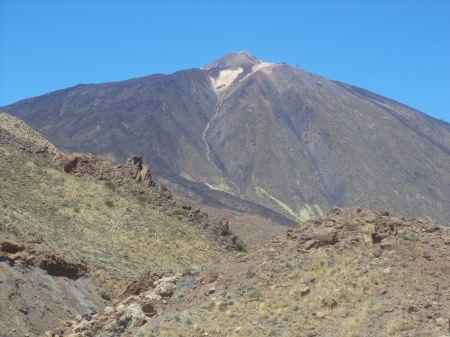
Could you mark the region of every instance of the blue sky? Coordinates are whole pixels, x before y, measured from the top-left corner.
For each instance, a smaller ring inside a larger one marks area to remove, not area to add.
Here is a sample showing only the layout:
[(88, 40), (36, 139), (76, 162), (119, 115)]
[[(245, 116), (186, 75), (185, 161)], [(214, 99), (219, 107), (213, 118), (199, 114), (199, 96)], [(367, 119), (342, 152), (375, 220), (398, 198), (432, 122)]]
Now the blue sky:
[(0, 0), (0, 106), (20, 99), (77, 84), (118, 80), (155, 73), (167, 73), (186, 68), (199, 67), (230, 51), (245, 50), (262, 59), (275, 62), (285, 62), (332, 79), (336, 79), (369, 89), (412, 106), (438, 118), (450, 121), (450, 0), (418, 1), (397, 0), (273, 1), (213, 1), (147, 1), (79, 0), (75, 1), (45, 0)]

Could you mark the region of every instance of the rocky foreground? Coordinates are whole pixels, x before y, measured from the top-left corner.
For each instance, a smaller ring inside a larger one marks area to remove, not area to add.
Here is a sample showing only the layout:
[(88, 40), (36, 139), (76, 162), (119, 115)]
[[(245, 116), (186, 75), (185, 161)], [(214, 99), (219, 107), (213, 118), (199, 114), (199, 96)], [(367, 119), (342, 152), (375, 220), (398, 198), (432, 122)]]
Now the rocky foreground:
[(163, 275), (149, 274), (130, 284), (116, 300), (103, 311), (65, 322), (59, 329), (49, 332), (48, 336), (90, 337), (153, 336), (235, 336), (243, 336), (366, 337), (437, 337), (450, 335), (450, 230), (431, 223), (428, 219), (406, 219), (360, 209), (335, 209), (325, 217), (307, 222), (276, 237), (260, 250), (211, 266), (206, 270), (191, 270), (184, 273)]

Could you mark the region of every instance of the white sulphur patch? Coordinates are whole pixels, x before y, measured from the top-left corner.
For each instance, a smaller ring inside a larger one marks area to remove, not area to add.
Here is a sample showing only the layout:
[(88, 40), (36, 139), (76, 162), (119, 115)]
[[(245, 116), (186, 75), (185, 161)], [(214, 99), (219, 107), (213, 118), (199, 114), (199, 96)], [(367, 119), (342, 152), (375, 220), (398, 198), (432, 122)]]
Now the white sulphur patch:
[(232, 192), (231, 188), (226, 184), (220, 184), (216, 185), (210, 184), (205, 182), (204, 184), (210, 188), (210, 189), (219, 191), (226, 192), (232, 194), (231, 192)]
[(211, 78), (214, 88), (218, 91), (222, 91), (228, 88), (236, 79), (243, 71), (243, 67), (240, 67), (236, 69), (227, 69), (220, 71), (220, 72), (217, 78)]
[(261, 62), (256, 64), (252, 66), (252, 72), (255, 72), (263, 69), (265, 70), (269, 70), (270, 72), (272, 65), (273, 67), (273, 63), (265, 62)]
[(302, 220), (299, 216), (293, 209), (283, 202), (272, 195), (264, 189), (261, 187), (257, 186), (256, 189), (256, 193), (260, 195), (269, 199), (296, 219), (300, 221)]
[(256, 189), (256, 193), (271, 200), (273, 202), (279, 207), (284, 210), (301, 223), (317, 216), (323, 216), (323, 212), (319, 205), (315, 204), (311, 205), (305, 204), (303, 208), (298, 212), (294, 210), (284, 202), (278, 199), (261, 187), (257, 186)]

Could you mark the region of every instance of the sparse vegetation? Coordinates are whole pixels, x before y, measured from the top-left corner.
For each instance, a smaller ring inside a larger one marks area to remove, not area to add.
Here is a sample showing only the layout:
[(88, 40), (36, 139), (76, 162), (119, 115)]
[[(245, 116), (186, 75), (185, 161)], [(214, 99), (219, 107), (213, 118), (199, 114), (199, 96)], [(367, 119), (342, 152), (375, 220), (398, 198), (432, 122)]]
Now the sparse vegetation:
[[(78, 260), (81, 259), (101, 270), (113, 273), (115, 277), (137, 275), (145, 268), (156, 270), (181, 270), (193, 264), (202, 264), (219, 254), (220, 250), (215, 244), (208, 240), (199, 229), (176, 218), (162, 213), (156, 208), (146, 207), (144, 203), (145, 196), (136, 197), (134, 193), (128, 193), (123, 187), (119, 192), (112, 182), (101, 182), (90, 176), (79, 177), (64, 173), (52, 159), (53, 155), (35, 154), (21, 150), (13, 143), (0, 146), (0, 213), (0, 224), (7, 227), (10, 234), (20, 241), (34, 240), (37, 232), (44, 240), (36, 249), (62, 252)], [(26, 145), (26, 136), (32, 131), (19, 131), (2, 129), (0, 123), (0, 132), (15, 132), (21, 135), (21, 141)], [(40, 139), (32, 133), (33, 139)], [(45, 145), (43, 140), (38, 141)]]
[(114, 206), (114, 202), (111, 200), (106, 200), (105, 203), (106, 206), (110, 208), (113, 208)]
[(402, 233), (401, 232), (400, 236), (402, 239), (410, 241), (416, 241), (417, 239), (417, 235), (415, 233), (408, 231), (406, 231)]

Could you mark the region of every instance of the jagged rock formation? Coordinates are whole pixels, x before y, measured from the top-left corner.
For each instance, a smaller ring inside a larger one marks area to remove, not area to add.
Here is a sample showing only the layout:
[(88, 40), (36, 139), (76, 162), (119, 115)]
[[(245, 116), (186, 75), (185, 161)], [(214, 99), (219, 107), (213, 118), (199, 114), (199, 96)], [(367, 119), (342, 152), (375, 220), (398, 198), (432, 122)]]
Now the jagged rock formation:
[(107, 182), (111, 188), (124, 188), (139, 197), (141, 201), (145, 201), (149, 205), (157, 206), (161, 212), (192, 224), (198, 227), (206, 233), (211, 240), (220, 244), (223, 248), (240, 250), (244, 249), (244, 242), (230, 231), (228, 220), (224, 219), (220, 221), (210, 219), (207, 213), (203, 212), (199, 208), (194, 209), (189, 205), (180, 203), (174, 198), (172, 193), (163, 184), (157, 184), (152, 178), (149, 167), (144, 162), (142, 157), (136, 156), (129, 158), (125, 164), (116, 165), (112, 165), (110, 161), (98, 157), (92, 154), (68, 154), (58, 153), (54, 159), (56, 163), (62, 166), (64, 172), (81, 177), (85, 176), (94, 178), (101, 181)]
[(411, 216), (428, 215), (438, 222), (447, 223), (450, 215), (450, 126), (402, 104), (359, 88), (327, 79), (287, 65), (264, 62), (246, 53), (231, 53), (203, 68), (180, 71), (169, 75), (154, 75), (120, 82), (76, 86), (38, 97), (23, 100), (4, 108), (9, 112), (23, 119), (42, 132), (58, 145), (69, 150), (108, 155), (120, 161), (126, 160), (132, 152), (151, 158), (153, 175), (164, 180), (169, 187), (211, 206), (243, 211), (286, 223), (286, 218), (276, 214), (281, 213), (296, 221), (317, 215), (335, 206), (389, 209), (396, 213)]
[(139, 182), (143, 182), (145, 184), (149, 185), (149, 186), (153, 184), (152, 177), (148, 165), (144, 165), (143, 160), (143, 158), (138, 156), (134, 156), (131, 158), (129, 158), (127, 162), (133, 164), (136, 168), (136, 172), (134, 176), (134, 179)]

